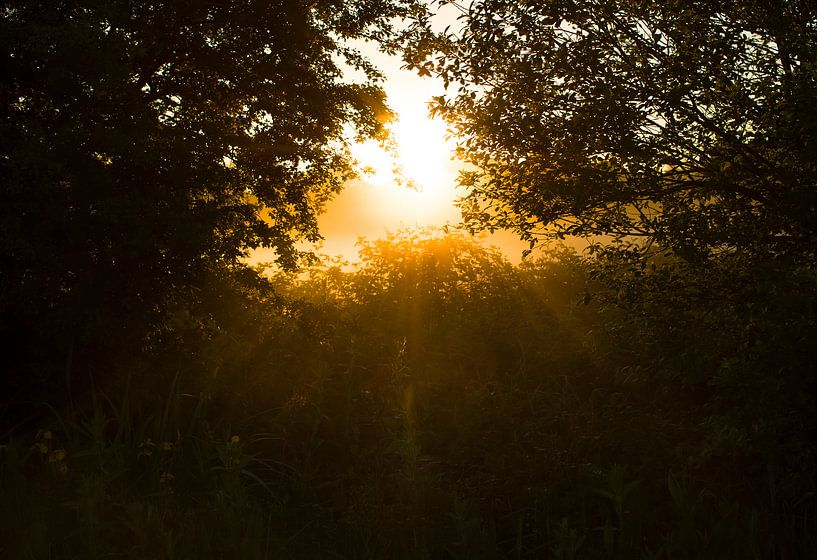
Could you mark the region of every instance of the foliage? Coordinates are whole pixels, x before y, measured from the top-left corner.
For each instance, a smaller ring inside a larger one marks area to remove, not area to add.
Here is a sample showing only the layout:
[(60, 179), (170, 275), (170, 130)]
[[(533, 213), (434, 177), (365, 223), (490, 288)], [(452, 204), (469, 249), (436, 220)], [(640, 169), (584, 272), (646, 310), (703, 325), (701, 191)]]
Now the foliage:
[[(814, 234), (814, 6), (804, 2), (687, 3), (476, 0), (463, 10), (460, 30), (433, 33), (426, 5), (410, 0), (286, 2), (77, 2), (6, 2), (0, 11), (2, 53), (0, 332), (6, 352), (0, 420), (0, 556), (41, 558), (278, 558), (814, 558), (817, 554), (817, 383)], [(335, 261), (294, 272), (300, 239), (316, 239), (315, 215), (350, 173), (347, 127), (362, 137), (381, 138), (388, 115), (375, 71), (346, 40), (364, 38), (404, 51), (408, 65), (443, 77), (458, 93), (434, 106), (463, 137), (459, 154), (478, 167), (465, 173), (467, 222), (474, 227), (513, 226), (525, 238), (604, 235), (586, 257), (556, 245), (517, 266), (463, 234), (406, 231), (362, 245), (356, 266)], [(278, 262), (266, 272), (240, 264), (248, 248), (274, 247)], [(343, 82), (342, 65), (364, 71), (364, 83)], [(394, 19), (411, 13), (416, 24), (396, 33)]]
[[(301, 259), (298, 240), (317, 240), (316, 214), (350, 174), (349, 128), (360, 138), (382, 138), (389, 115), (376, 71), (346, 40), (358, 38), (385, 41), (391, 34), (391, 21), (414, 7), (410, 0), (327, 2), (105, 2), (82, 0), (68, 2), (5, 2), (0, 13), (3, 76), (0, 171), (2, 216), (0, 329), (19, 383), (69, 356), (75, 362), (104, 361), (103, 340), (110, 354), (139, 352), (144, 337), (161, 318), (163, 310), (190, 296), (210, 274), (229, 274), (252, 247), (273, 247), (280, 266), (292, 268)], [(360, 70), (365, 77), (362, 83), (349, 82), (341, 73), (344, 66)]]
[(418, 18), (406, 37), (408, 66), (440, 76), (454, 92), (436, 99), (432, 111), (445, 117), (459, 140), (459, 157), (478, 168), (463, 174), (460, 182), (469, 189), (463, 207), (467, 224), (474, 228), (512, 227), (526, 239), (571, 235), (639, 238), (688, 259), (703, 259), (716, 252), (741, 248), (763, 254), (814, 252), (815, 118), (810, 108), (816, 100), (815, 57), (817, 11), (812, 3), (786, 0), (777, 2), (657, 2), (634, 0), (613, 3), (593, 0), (522, 2), (511, 0), (477, 0), (464, 4), (442, 0), (439, 5), (455, 4), (462, 12), (459, 23), (435, 34), (426, 18)]
[[(333, 555), (354, 558), (810, 558), (815, 554), (814, 402), (812, 333), (817, 320), (809, 302), (815, 280), (804, 263), (793, 266), (786, 277), (745, 282), (740, 261), (724, 261), (720, 278), (709, 266), (707, 279), (680, 260), (633, 273), (627, 262), (610, 262), (603, 270), (563, 248), (516, 266), (464, 236), (402, 233), (361, 246), (362, 263), (354, 268), (330, 262), (303, 273), (275, 273), (269, 281), (214, 282), (190, 317), (211, 316), (220, 327), (201, 330), (181, 318), (162, 335), (176, 347), (164, 360), (135, 368), (127, 385), (108, 398), (100, 393), (5, 433), (0, 458), (0, 540), (7, 554), (62, 558), (116, 553), (133, 558), (241, 555), (250, 558), (313, 558)], [(753, 294), (714, 302), (702, 288), (739, 278)]]

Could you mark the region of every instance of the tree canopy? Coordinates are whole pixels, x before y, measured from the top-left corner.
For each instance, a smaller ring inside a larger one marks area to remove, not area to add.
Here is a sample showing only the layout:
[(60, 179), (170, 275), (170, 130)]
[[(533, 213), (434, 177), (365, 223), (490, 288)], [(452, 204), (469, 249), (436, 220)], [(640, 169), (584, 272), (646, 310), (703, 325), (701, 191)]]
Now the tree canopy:
[(426, 19), (418, 19), (409, 35), (408, 64), (446, 80), (452, 94), (436, 98), (433, 110), (446, 118), (460, 141), (459, 155), (478, 169), (463, 174), (461, 181), (470, 191), (464, 203), (467, 224), (477, 228), (512, 227), (529, 241), (544, 237), (611, 235), (624, 239), (641, 238), (688, 258), (701, 258), (718, 251), (737, 249), (776, 253), (814, 249), (813, 215), (817, 204), (816, 122), (812, 108), (816, 102), (817, 14), (813, 3), (794, 0), (737, 2), (555, 1), (476, 0), (464, 5), (444, 0), (439, 5), (453, 4), (461, 10), (459, 24), (436, 34)]
[[(42, 322), (57, 330), (113, 332), (144, 322), (175, 293), (194, 287), (208, 269), (234, 266), (254, 247), (273, 247), (280, 265), (292, 268), (301, 256), (297, 241), (318, 239), (316, 215), (352, 172), (348, 146), (353, 137), (381, 137), (390, 114), (379, 84), (379, 72), (349, 45), (348, 39), (388, 40), (393, 21), (415, 8), (413, 0), (228, 1), (114, 1), (78, 0), (59, 2), (9, 1), (0, 10), (2, 120), (0, 126), (1, 329), (10, 335)], [(350, 67), (359, 71), (360, 81), (351, 81), (343, 70)]]

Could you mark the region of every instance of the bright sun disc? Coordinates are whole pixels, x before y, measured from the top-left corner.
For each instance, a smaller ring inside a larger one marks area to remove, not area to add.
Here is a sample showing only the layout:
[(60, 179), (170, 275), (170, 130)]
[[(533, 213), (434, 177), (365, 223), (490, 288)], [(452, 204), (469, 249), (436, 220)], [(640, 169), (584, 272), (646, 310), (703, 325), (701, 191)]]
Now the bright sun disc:
[(428, 224), (439, 219), (444, 214), (449, 214), (456, 195), (454, 189), (456, 170), (451, 161), (452, 147), (446, 139), (445, 125), (437, 120), (431, 120), (421, 112), (400, 110), (400, 119), (391, 125), (395, 146), (395, 153), (391, 153), (373, 141), (357, 144), (353, 147), (353, 155), (358, 160), (363, 179), (387, 192), (391, 203), (398, 205), (405, 221)]

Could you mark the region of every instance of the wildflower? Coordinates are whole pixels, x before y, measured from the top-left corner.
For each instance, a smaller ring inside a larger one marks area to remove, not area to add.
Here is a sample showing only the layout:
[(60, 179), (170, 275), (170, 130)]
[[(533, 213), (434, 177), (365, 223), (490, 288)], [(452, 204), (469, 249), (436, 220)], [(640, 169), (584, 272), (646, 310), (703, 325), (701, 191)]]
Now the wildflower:
[(230, 443), (234, 445), (238, 444), (240, 441), (240, 439), (238, 435), (233, 435), (230, 440)]
[(166, 472), (162, 472), (159, 479), (160, 484), (166, 484), (172, 482), (175, 478), (175, 477), (172, 473)]
[(62, 463), (66, 456), (66, 451), (63, 449), (58, 449), (53, 451), (49, 454), (48, 461), (50, 463)]
[(50, 445), (53, 438), (53, 433), (49, 430), (39, 430), (36, 435), (37, 440), (31, 448), (38, 450), (41, 454), (45, 455), (49, 453)]
[(151, 438), (147, 438), (139, 444), (139, 456), (151, 456), (156, 445)]
[(160, 448), (161, 450), (166, 451), (170, 451), (172, 450), (174, 446), (172, 442), (169, 442), (165, 441), (161, 443)]
[(297, 393), (292, 395), (289, 399), (286, 404), (287, 408), (294, 411), (305, 406), (307, 402), (307, 398), (302, 394)]

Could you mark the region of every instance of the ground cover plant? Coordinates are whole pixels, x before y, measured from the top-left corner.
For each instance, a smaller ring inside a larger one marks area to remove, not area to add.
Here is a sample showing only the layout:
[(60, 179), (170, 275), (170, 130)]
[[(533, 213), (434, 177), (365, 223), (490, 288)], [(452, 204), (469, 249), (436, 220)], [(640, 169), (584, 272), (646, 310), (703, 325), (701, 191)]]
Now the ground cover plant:
[[(815, 279), (798, 266), (762, 294), (755, 285), (751, 308), (766, 300), (747, 325), (742, 301), (703, 302), (694, 309), (678, 285), (669, 290), (665, 267), (635, 277), (616, 262), (590, 276), (587, 261), (563, 248), (518, 266), (463, 236), (405, 235), (363, 245), (361, 267), (316, 266), (304, 274), (278, 273), (265, 282), (232, 285), (232, 297), (207, 313), (218, 324), (185, 345), (185, 359), (144, 364), (163, 385), (96, 393), (83, 408), (43, 408), (35, 423), (11, 431), (2, 450), (3, 540), (8, 557), (198, 557), (499, 558), (703, 558), (807, 558), (814, 552), (813, 385), (803, 374), (811, 357), (798, 337), (778, 335), (783, 320), (805, 339), (814, 324), (813, 312), (802, 300)], [(700, 277), (688, 278), (680, 265), (672, 281), (691, 291), (702, 290)], [(728, 277), (707, 279), (710, 292), (739, 275), (737, 263), (723, 263)]]

